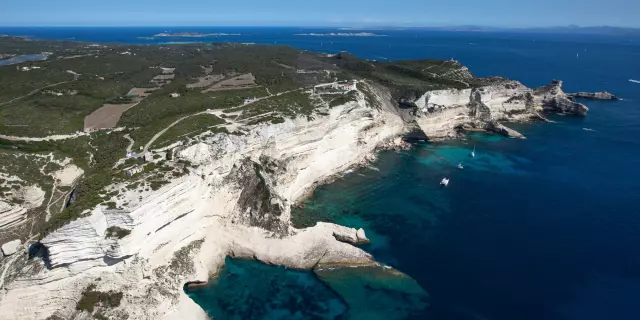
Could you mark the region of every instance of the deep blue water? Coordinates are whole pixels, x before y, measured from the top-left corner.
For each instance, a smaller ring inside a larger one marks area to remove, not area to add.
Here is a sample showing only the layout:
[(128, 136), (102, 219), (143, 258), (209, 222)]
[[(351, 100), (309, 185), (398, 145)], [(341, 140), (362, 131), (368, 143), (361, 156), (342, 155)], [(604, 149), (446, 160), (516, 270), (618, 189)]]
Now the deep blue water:
[[(411, 276), (429, 294), (428, 305), (417, 318), (477, 320), (548, 319), (553, 320), (640, 319), (640, 207), (640, 84), (627, 81), (640, 78), (640, 39), (581, 35), (556, 35), (407, 31), (379, 31), (389, 36), (367, 38), (339, 37), (327, 38), (292, 36), (296, 33), (335, 31), (289, 28), (54, 28), (0, 28), (0, 33), (48, 38), (106, 42), (151, 43), (194, 40), (190, 38), (139, 40), (163, 31), (238, 32), (243, 36), (200, 39), (196, 41), (229, 41), (286, 44), (309, 50), (329, 52), (347, 51), (369, 59), (456, 58), (478, 76), (499, 75), (519, 80), (530, 86), (546, 84), (552, 79), (563, 79), (567, 91), (609, 91), (625, 99), (617, 102), (586, 102), (591, 109), (586, 118), (554, 116), (555, 123), (541, 123), (512, 126), (527, 136), (527, 140), (511, 140), (481, 135), (469, 136), (467, 140), (420, 145), (408, 152), (383, 152), (374, 166), (378, 169), (362, 169), (317, 190), (304, 209), (295, 211), (294, 222), (305, 225), (318, 220), (331, 221), (365, 229), (373, 242), (365, 247), (377, 259)], [(214, 286), (199, 301), (203, 307), (233, 297), (231, 308), (245, 308), (251, 318), (280, 318), (251, 307), (244, 291), (263, 296), (270, 289), (252, 277), (237, 280), (237, 286)], [(348, 293), (352, 304), (369, 297), (377, 297), (368, 318), (394, 310), (398, 303), (385, 306), (380, 300), (396, 293), (383, 285), (364, 284), (366, 295), (355, 289)], [(305, 281), (275, 281), (289, 284), (272, 299), (294, 299), (307, 290), (321, 290), (322, 284), (306, 273)], [(339, 313), (341, 309), (335, 294), (345, 294), (334, 288), (334, 295), (318, 293), (317, 303)], [(334, 287), (347, 277), (321, 277)], [(451, 177), (449, 188), (441, 189), (437, 184), (446, 175)], [(421, 305), (403, 294), (399, 303)], [(478, 156), (473, 160), (467, 156), (474, 143)], [(284, 276), (299, 280), (300, 274), (285, 272)], [(465, 163), (465, 170), (454, 169), (459, 160)], [(299, 306), (302, 318), (312, 317)], [(319, 318), (333, 317), (329, 311)], [(230, 316), (234, 310), (222, 309)], [(249, 262), (237, 261), (239, 266)]]

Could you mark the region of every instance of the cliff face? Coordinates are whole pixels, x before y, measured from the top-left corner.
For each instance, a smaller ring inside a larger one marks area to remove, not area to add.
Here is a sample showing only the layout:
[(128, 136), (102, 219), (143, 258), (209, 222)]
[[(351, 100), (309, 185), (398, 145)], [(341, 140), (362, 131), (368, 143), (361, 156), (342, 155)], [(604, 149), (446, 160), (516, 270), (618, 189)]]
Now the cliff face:
[[(95, 283), (97, 290), (122, 292), (124, 296), (119, 307), (105, 311), (114, 318), (147, 319), (196, 319), (205, 317), (204, 312), (182, 292), (182, 285), (188, 280), (206, 280), (221, 267), (226, 256), (256, 259), (267, 263), (307, 269), (327, 265), (366, 265), (375, 263), (369, 255), (351, 244), (364, 240), (364, 232), (332, 224), (320, 223), (311, 228), (296, 230), (290, 226), (290, 206), (310, 192), (315, 185), (354, 165), (367, 160), (378, 147), (417, 125), (430, 138), (454, 137), (458, 129), (465, 126), (479, 128), (517, 137), (517, 133), (505, 127), (497, 121), (524, 121), (543, 118), (538, 112), (543, 110), (585, 115), (587, 108), (569, 100), (558, 82), (532, 91), (516, 81), (501, 81), (492, 85), (471, 89), (452, 89), (427, 92), (413, 102), (418, 107), (409, 111), (396, 109), (388, 90), (370, 86), (371, 97), (359, 92), (357, 100), (329, 109), (329, 114), (315, 119), (299, 118), (279, 124), (260, 125), (241, 136), (224, 134), (204, 135), (187, 145), (173, 150), (174, 158), (192, 163), (187, 175), (177, 178), (156, 191), (128, 190), (125, 185), (115, 185), (110, 188), (120, 194), (114, 201), (121, 210), (108, 210), (102, 207), (50, 234), (40, 242), (48, 249), (48, 261), (52, 269), (40, 269), (26, 264), (16, 279), (5, 283), (6, 292), (0, 299), (0, 319), (44, 319), (54, 314), (66, 319), (80, 319), (87, 316), (75, 310), (75, 303), (88, 285)], [(115, 237), (108, 231), (115, 227), (130, 231), (122, 237)]]
[(521, 137), (518, 133), (497, 123), (499, 121), (526, 121), (538, 119), (544, 119), (539, 112), (543, 111), (585, 115), (588, 110), (584, 105), (574, 102), (561, 90), (562, 81), (553, 81), (550, 85), (533, 90), (516, 81), (503, 81), (495, 84), (471, 89), (454, 89), (431, 91), (427, 92), (414, 102), (418, 108), (416, 115), (416, 121), (422, 131), (431, 139), (438, 139), (455, 137), (458, 129), (469, 126), (495, 132), (514, 137)]
[[(268, 263), (308, 269), (321, 265), (365, 265), (374, 263), (367, 253), (347, 243), (363, 240), (355, 229), (322, 223), (308, 229), (297, 230), (289, 226), (290, 205), (308, 193), (316, 183), (367, 159), (381, 142), (389, 140), (404, 132), (406, 125), (391, 102), (388, 92), (376, 90), (377, 107), (370, 107), (362, 95), (354, 102), (331, 108), (329, 115), (312, 120), (301, 118), (274, 125), (261, 125), (242, 136), (218, 134), (205, 137), (175, 151), (175, 157), (191, 163), (190, 173), (157, 190), (139, 193), (116, 184), (112, 190), (122, 190), (115, 202), (124, 210), (108, 210), (103, 207), (96, 208), (87, 216), (72, 222), (44, 238), (41, 243), (48, 248), (48, 258), (52, 269), (32, 270), (5, 285), (7, 292), (0, 301), (0, 319), (44, 319), (54, 314), (66, 319), (83, 317), (74, 307), (82, 292), (90, 284), (96, 284), (98, 291), (116, 291), (125, 293), (120, 307), (107, 311), (109, 316), (120, 317), (125, 314), (134, 319), (166, 319), (203, 318), (205, 313), (182, 292), (182, 284), (189, 280), (205, 280), (222, 265), (226, 256), (253, 258)], [(114, 227), (129, 230), (129, 234), (120, 239), (109, 235), (108, 229)]]

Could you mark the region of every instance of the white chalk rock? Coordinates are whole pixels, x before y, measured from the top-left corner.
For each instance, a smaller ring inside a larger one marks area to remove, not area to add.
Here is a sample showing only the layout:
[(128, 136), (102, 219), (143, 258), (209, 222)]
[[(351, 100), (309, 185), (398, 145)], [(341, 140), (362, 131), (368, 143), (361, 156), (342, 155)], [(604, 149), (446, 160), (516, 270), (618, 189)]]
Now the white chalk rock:
[(11, 255), (15, 253), (19, 250), (21, 244), (21, 240), (17, 239), (6, 243), (2, 245), (2, 251), (5, 256), (7, 256)]
[(364, 229), (360, 228), (359, 230), (358, 228), (356, 235), (359, 242), (367, 242), (370, 240), (366, 237)]
[(0, 230), (1, 230), (16, 226), (22, 223), (26, 220), (26, 209), (18, 205), (12, 205), (4, 201), (0, 201)]

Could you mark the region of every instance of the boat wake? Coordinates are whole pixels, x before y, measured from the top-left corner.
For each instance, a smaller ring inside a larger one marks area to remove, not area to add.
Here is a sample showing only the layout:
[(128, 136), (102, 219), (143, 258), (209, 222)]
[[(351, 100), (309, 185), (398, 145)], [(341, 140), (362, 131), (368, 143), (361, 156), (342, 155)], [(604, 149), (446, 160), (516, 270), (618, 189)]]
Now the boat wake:
[(596, 130), (589, 128), (583, 128), (584, 132), (585, 131), (595, 132)]
[(640, 83), (640, 80), (629, 79), (630, 82), (636, 83)]

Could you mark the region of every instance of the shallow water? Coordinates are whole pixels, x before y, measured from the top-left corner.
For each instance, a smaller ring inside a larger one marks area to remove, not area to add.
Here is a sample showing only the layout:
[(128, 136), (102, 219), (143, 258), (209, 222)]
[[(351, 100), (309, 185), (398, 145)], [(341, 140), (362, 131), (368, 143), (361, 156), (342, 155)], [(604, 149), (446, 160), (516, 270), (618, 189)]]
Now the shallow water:
[(264, 265), (258, 262), (246, 260), (237, 260), (228, 258), (224, 267), (216, 278), (210, 281), (207, 287), (187, 292), (205, 311), (215, 319), (333, 319), (345, 313), (347, 308), (338, 295), (316, 279), (312, 272), (292, 270), (282, 267)]

